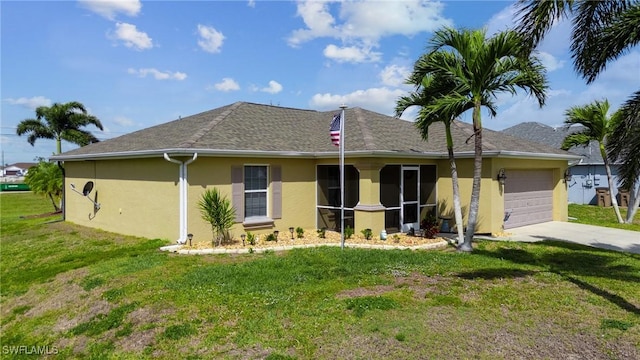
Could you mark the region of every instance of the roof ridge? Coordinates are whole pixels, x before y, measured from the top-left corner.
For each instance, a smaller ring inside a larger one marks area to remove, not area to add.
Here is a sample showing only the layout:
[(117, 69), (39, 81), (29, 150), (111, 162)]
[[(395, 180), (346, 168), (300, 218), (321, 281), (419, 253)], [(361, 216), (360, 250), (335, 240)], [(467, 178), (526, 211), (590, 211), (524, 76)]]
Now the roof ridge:
[(371, 131), (368, 126), (368, 125), (363, 116), (363, 110), (358, 107), (353, 109), (356, 114), (356, 120), (359, 126), (362, 133), (365, 146), (368, 150), (375, 150), (374, 138)]
[(203, 127), (198, 131), (193, 134), (189, 139), (178, 145), (181, 147), (190, 147), (193, 145), (207, 133), (210, 131), (218, 124), (232, 113), (236, 109), (243, 104), (246, 104), (243, 102), (237, 102), (230, 105), (228, 109), (224, 111), (219, 115), (212, 119), (207, 125)]
[[(469, 128), (473, 125), (457, 119), (451, 122), (458, 128), (468, 135), (468, 139), (464, 142), (466, 143), (475, 136), (473, 129)], [(497, 150), (498, 148), (485, 137), (483, 135), (482, 142), (482, 146), (488, 150)], [(482, 130), (496, 133), (495, 131), (483, 127)]]

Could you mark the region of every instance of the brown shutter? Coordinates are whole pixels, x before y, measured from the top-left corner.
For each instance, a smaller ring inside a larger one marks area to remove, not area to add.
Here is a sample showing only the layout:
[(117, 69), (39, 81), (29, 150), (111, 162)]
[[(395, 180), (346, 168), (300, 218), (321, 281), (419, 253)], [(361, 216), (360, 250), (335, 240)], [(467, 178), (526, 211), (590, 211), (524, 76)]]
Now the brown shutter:
[(272, 198), (272, 213), (271, 215), (272, 219), (282, 219), (282, 189), (281, 170), (281, 166), (271, 166), (271, 176)]
[(244, 222), (244, 195), (243, 172), (243, 166), (232, 166), (231, 169), (232, 195), (232, 204), (235, 209), (236, 214), (235, 221), (238, 222)]

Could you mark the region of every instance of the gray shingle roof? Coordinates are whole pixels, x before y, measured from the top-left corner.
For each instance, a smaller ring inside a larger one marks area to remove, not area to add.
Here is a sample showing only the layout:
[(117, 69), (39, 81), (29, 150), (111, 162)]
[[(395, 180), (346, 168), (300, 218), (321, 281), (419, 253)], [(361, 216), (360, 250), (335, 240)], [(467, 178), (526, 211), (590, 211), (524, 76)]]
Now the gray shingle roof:
[[(332, 117), (338, 110), (322, 112), (242, 102), (236, 103), (141, 130), (115, 138), (92, 144), (51, 157), (55, 160), (79, 160), (91, 158), (142, 156), (155, 156), (164, 152), (172, 154), (197, 152), (202, 155), (211, 154), (289, 156), (293, 155), (314, 157), (335, 155), (338, 148), (332, 145), (329, 136), (329, 128)], [(447, 157), (444, 124), (438, 123), (429, 128), (429, 141), (423, 141), (413, 122), (403, 120), (359, 108), (345, 109), (346, 127), (345, 152), (375, 155)], [(567, 152), (534, 142), (529, 142), (484, 128), (483, 134), (484, 150), (489, 156), (498, 152), (529, 153), (539, 157), (573, 158)], [(471, 124), (456, 121), (451, 128), (455, 146), (454, 151), (461, 156), (473, 154), (473, 140), (465, 142), (473, 133)]]
[[(503, 133), (524, 139), (530, 141), (536, 142), (560, 149), (564, 139), (568, 135), (579, 131), (581, 127), (573, 126), (571, 128), (561, 127), (555, 128), (547, 125), (535, 122), (524, 122), (506, 129), (502, 130)], [(581, 163), (586, 164), (603, 164), (603, 160), (597, 142), (591, 141), (588, 147), (584, 147), (580, 146), (571, 148), (569, 152), (583, 157)]]

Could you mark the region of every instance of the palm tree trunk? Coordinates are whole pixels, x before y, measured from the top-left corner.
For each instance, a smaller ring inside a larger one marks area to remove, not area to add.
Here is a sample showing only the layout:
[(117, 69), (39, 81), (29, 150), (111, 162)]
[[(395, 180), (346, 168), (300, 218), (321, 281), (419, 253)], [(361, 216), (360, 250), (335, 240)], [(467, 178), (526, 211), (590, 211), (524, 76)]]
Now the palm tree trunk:
[(626, 218), (625, 223), (629, 224), (633, 223), (634, 217), (640, 205), (640, 180), (638, 183), (633, 185), (629, 190), (629, 203), (627, 209), (627, 214)]
[(481, 104), (479, 100), (476, 100), (473, 111), (474, 145), (474, 167), (473, 184), (470, 203), (467, 227), (464, 241), (462, 245), (458, 247), (458, 251), (471, 252), (472, 250), (472, 241), (477, 221), (479, 204), (482, 170), (482, 136), (481, 113)]
[(61, 153), (61, 139), (62, 138), (58, 137), (56, 139), (56, 155), (62, 154)]
[(449, 122), (445, 122), (445, 126), (447, 143), (447, 147), (450, 164), (452, 180), (453, 193), (454, 211), (456, 226), (458, 234), (458, 245), (461, 246), (464, 242), (463, 220), (460, 199), (459, 187), (457, 169), (453, 148), (453, 142)]
[(612, 179), (612, 177), (608, 159), (607, 156), (604, 145), (605, 144), (601, 142), (599, 145), (601, 154), (604, 161), (605, 168), (607, 175), (608, 180), (608, 184), (611, 200), (612, 205), (613, 205), (616, 216), (619, 223), (624, 223), (618, 205), (616, 197), (614, 195), (613, 189), (614, 185)]
[(55, 210), (55, 212), (57, 212), (61, 209), (57, 206), (56, 202), (51, 193), (48, 194), (48, 195), (50, 199)]

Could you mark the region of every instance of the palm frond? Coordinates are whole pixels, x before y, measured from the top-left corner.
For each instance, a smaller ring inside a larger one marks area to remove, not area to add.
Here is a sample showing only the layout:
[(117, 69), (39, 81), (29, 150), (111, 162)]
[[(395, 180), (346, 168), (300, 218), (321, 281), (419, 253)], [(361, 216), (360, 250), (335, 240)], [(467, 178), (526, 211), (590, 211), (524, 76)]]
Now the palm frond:
[(623, 105), (619, 110), (619, 118), (616, 122), (609, 137), (610, 141), (607, 142), (607, 153), (608, 157), (617, 162), (622, 163), (619, 171), (619, 175), (621, 179), (622, 186), (629, 189), (639, 181), (640, 177), (640, 143), (640, 90), (634, 93)]
[(516, 17), (519, 24), (516, 29), (519, 33), (523, 34), (528, 41), (528, 45), (530, 49), (535, 48), (550, 29), (556, 21), (568, 17), (571, 12), (574, 4), (574, 0), (549, 0), (545, 1), (533, 0), (519, 0), (516, 6)]

